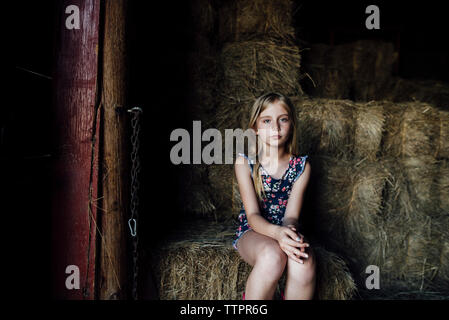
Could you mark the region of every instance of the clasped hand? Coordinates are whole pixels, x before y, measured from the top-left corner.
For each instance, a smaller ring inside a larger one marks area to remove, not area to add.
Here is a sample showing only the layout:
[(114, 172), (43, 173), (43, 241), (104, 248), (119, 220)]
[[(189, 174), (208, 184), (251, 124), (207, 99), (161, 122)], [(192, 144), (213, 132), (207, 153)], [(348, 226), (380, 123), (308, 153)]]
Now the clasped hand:
[(308, 254), (305, 252), (305, 248), (309, 247), (308, 243), (304, 242), (304, 236), (297, 231), (294, 225), (289, 225), (285, 226), (280, 226), (276, 239), (279, 243), (280, 247), (289, 257), (297, 262), (302, 264), (304, 263), (303, 259), (308, 258)]

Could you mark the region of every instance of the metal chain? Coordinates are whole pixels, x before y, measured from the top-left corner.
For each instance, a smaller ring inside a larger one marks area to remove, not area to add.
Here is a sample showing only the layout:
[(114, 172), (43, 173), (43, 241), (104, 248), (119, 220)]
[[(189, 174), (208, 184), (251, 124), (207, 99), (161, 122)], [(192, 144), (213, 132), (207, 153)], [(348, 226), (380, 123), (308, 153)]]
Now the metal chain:
[(140, 131), (140, 114), (142, 113), (142, 109), (138, 107), (133, 108), (128, 110), (128, 112), (134, 113), (131, 121), (132, 131), (131, 141), (132, 145), (131, 160), (132, 164), (131, 173), (131, 216), (128, 222), (132, 238), (133, 252), (133, 277), (132, 296), (133, 300), (138, 300), (138, 273), (139, 269), (138, 262), (138, 243), (139, 239), (137, 233), (138, 210), (139, 206), (139, 200), (138, 191), (140, 187), (139, 177), (140, 169), (139, 149), (140, 145), (139, 135)]

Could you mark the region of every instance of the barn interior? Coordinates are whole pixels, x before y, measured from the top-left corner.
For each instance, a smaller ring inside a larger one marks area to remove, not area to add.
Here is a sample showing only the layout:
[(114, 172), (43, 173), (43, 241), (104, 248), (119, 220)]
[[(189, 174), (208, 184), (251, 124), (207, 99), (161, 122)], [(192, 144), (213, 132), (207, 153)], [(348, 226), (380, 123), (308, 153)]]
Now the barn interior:
[[(380, 30), (368, 30), (365, 25), (367, 1), (339, 2), (285, 0), (279, 1), (257, 0), (191, 0), (174, 5), (168, 2), (129, 1), (126, 22), (127, 61), (129, 106), (141, 106), (140, 158), (142, 169), (140, 175), (138, 234), (139, 238), (139, 290), (141, 299), (240, 299), (250, 268), (231, 247), (241, 205), (232, 165), (174, 164), (170, 162), (171, 132), (177, 128), (184, 128), (191, 133), (193, 121), (200, 120), (203, 128), (242, 128), (247, 124), (249, 108), (256, 97), (266, 91), (279, 91), (289, 96), (297, 107), (301, 153), (309, 155), (314, 170), (301, 215), (306, 231), (318, 253), (318, 299), (447, 299), (449, 295), (449, 52), (444, 38), (447, 27), (441, 5), (433, 2), (420, 6), (396, 2), (380, 1)], [(31, 4), (34, 10), (25, 11), (27, 24), (23, 26), (16, 56), (15, 81), (28, 88), (27, 94), (18, 95), (15, 108), (2, 109), (2, 173), (9, 182), (10, 198), (30, 221), (23, 232), (36, 235), (33, 225), (44, 225), (32, 247), (48, 243), (50, 209), (52, 195), (50, 185), (52, 144), (51, 87), (52, 57), (54, 42), (55, 2)], [(367, 290), (365, 269), (369, 265), (379, 266), (382, 276), (380, 290)], [(284, 277), (277, 291), (278, 298), (284, 284)], [(27, 194), (29, 200), (21, 202), (21, 194)], [(31, 23), (42, 28), (28, 28)]]

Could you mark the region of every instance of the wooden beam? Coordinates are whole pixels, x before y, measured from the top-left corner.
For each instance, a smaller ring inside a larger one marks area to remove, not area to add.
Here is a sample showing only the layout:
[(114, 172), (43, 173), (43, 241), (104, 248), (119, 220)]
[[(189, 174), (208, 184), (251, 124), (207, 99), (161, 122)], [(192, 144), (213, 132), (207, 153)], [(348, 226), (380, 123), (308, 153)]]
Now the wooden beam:
[(99, 262), (99, 299), (105, 300), (116, 299), (126, 299), (129, 287), (126, 287), (127, 279), (126, 225), (126, 220), (128, 216), (129, 201), (130, 149), (128, 122), (129, 116), (123, 111), (127, 105), (126, 42), (125, 44), (127, 0), (114, 0), (104, 2), (104, 32), (103, 53), (103, 64), (102, 121), (103, 125), (102, 136), (102, 181), (103, 211), (101, 217), (102, 240), (100, 244), (101, 250)]
[[(55, 41), (55, 61), (53, 73), (53, 87), (52, 166), (52, 285), (53, 297), (57, 299), (94, 299), (95, 253), (96, 232), (95, 221), (97, 212), (98, 156), (98, 142), (99, 126), (96, 105), (96, 93), (98, 58), (97, 54), (99, 27), (100, 0), (64, 0), (57, 3), (57, 37)], [(70, 14), (65, 11), (71, 4), (79, 8), (80, 29), (67, 28), (66, 21)], [(66, 286), (66, 279), (71, 276), (69, 283), (69, 287)], [(79, 281), (80, 288), (76, 288), (76, 277)], [(78, 278), (74, 266), (79, 270)]]

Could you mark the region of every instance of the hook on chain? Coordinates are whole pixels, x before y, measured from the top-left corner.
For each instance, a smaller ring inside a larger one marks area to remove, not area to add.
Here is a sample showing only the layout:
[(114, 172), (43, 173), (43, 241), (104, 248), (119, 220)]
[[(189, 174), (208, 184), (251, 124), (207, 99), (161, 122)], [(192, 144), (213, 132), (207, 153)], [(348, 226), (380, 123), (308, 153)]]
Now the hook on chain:
[[(128, 220), (128, 224), (130, 229), (131, 235), (131, 236), (135, 237), (137, 233), (136, 230), (136, 228), (137, 224), (136, 219), (132, 218)], [(133, 221), (133, 225), (132, 223)]]

